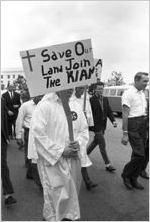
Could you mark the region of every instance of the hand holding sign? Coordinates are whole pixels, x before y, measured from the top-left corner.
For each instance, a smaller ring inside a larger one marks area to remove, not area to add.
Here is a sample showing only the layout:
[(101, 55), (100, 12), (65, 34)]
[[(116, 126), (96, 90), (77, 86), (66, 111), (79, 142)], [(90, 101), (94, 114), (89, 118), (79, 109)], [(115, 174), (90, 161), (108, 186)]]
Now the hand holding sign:
[(77, 158), (78, 156), (78, 152), (80, 148), (79, 143), (76, 141), (72, 142), (68, 142), (70, 143), (66, 146), (62, 155), (66, 158)]

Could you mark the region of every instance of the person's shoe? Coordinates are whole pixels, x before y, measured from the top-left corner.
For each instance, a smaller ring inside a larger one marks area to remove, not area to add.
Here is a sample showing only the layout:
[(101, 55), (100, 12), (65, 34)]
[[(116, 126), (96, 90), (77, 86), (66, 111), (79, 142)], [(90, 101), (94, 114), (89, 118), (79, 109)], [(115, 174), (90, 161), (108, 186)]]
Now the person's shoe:
[(149, 179), (149, 176), (147, 172), (143, 170), (144, 171), (141, 171), (140, 175), (142, 178)]
[(98, 184), (96, 184), (91, 181), (87, 183), (86, 184), (86, 189), (89, 190), (90, 190), (98, 186)]
[(8, 206), (9, 206), (16, 203), (17, 201), (14, 197), (10, 196), (9, 197), (5, 199), (5, 205)]
[(129, 190), (133, 189), (133, 187), (132, 187), (130, 179), (124, 176), (123, 177), (123, 173), (121, 176), (123, 180), (124, 184)]
[(131, 179), (131, 183), (134, 188), (141, 190), (145, 189), (144, 188), (137, 180)]
[(106, 171), (112, 172), (116, 170), (112, 165), (108, 165), (110, 166), (106, 166)]

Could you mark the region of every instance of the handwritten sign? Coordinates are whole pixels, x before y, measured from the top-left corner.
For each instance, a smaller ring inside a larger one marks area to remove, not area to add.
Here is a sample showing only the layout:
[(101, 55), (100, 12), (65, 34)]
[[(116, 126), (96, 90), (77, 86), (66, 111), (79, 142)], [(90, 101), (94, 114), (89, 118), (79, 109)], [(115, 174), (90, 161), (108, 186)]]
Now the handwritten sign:
[(100, 59), (94, 59), (95, 72), (96, 78), (97, 78), (101, 79), (102, 67), (102, 60)]
[(71, 88), (82, 85), (86, 85), (90, 83), (96, 83), (96, 76), (94, 70), (94, 62), (91, 41), (92, 40), (88, 39), (84, 40), (57, 45), (46, 47), (29, 50), (20, 52), (21, 57), (24, 71), (26, 76), (27, 82), (31, 96), (35, 96), (46, 93), (51, 92), (58, 91)]

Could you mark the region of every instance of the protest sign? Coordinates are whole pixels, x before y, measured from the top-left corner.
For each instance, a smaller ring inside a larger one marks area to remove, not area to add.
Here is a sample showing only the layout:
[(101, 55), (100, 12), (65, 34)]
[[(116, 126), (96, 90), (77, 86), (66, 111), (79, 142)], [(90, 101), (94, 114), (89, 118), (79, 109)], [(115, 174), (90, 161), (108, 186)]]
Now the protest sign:
[(97, 79), (101, 79), (102, 67), (102, 60), (100, 59), (95, 59), (94, 57), (94, 61), (95, 73)]
[(85, 40), (83, 40), (46, 47), (22, 51), (20, 53), (23, 65), (23, 67), (26, 77), (29, 90), (31, 97), (36, 96), (50, 92), (60, 91), (62, 90), (71, 88), (82, 85), (85, 85), (96, 82), (96, 78), (94, 70), (94, 62), (91, 42), (90, 38)]

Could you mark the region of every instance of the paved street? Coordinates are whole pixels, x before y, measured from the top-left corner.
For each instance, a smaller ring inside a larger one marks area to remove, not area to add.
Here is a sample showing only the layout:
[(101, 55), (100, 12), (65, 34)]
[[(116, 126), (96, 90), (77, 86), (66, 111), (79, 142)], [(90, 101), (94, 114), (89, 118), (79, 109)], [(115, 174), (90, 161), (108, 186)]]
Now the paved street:
[[(141, 178), (138, 179), (145, 187), (144, 191), (136, 190), (130, 191), (125, 188), (123, 184), (120, 176), (125, 163), (129, 160), (131, 152), (130, 146), (123, 146), (120, 142), (122, 133), (121, 128), (121, 118), (117, 118), (118, 127), (114, 129), (109, 121), (106, 133), (106, 140), (108, 153), (111, 161), (116, 168), (117, 169), (115, 173), (110, 173), (105, 170), (105, 167), (98, 147), (97, 146), (90, 156), (93, 164), (89, 169), (89, 174), (93, 181), (99, 184), (97, 188), (91, 192), (87, 191), (83, 182), (82, 183), (79, 197), (81, 210), (81, 220), (84, 221), (149, 221), (149, 185), (148, 181)], [(15, 141), (12, 140), (8, 148), (8, 163), (11, 177), (15, 191), (15, 196), (17, 200), (17, 204), (8, 208), (5, 207), (4, 202), (2, 197), (2, 208), (1, 212), (2, 216), (1, 220), (6, 221), (38, 221), (42, 220), (42, 205), (43, 203), (42, 194), (34, 183), (34, 182), (25, 178), (26, 169), (24, 165), (24, 158), (23, 151), (19, 151)], [(94, 136), (91, 132), (90, 139)]]

